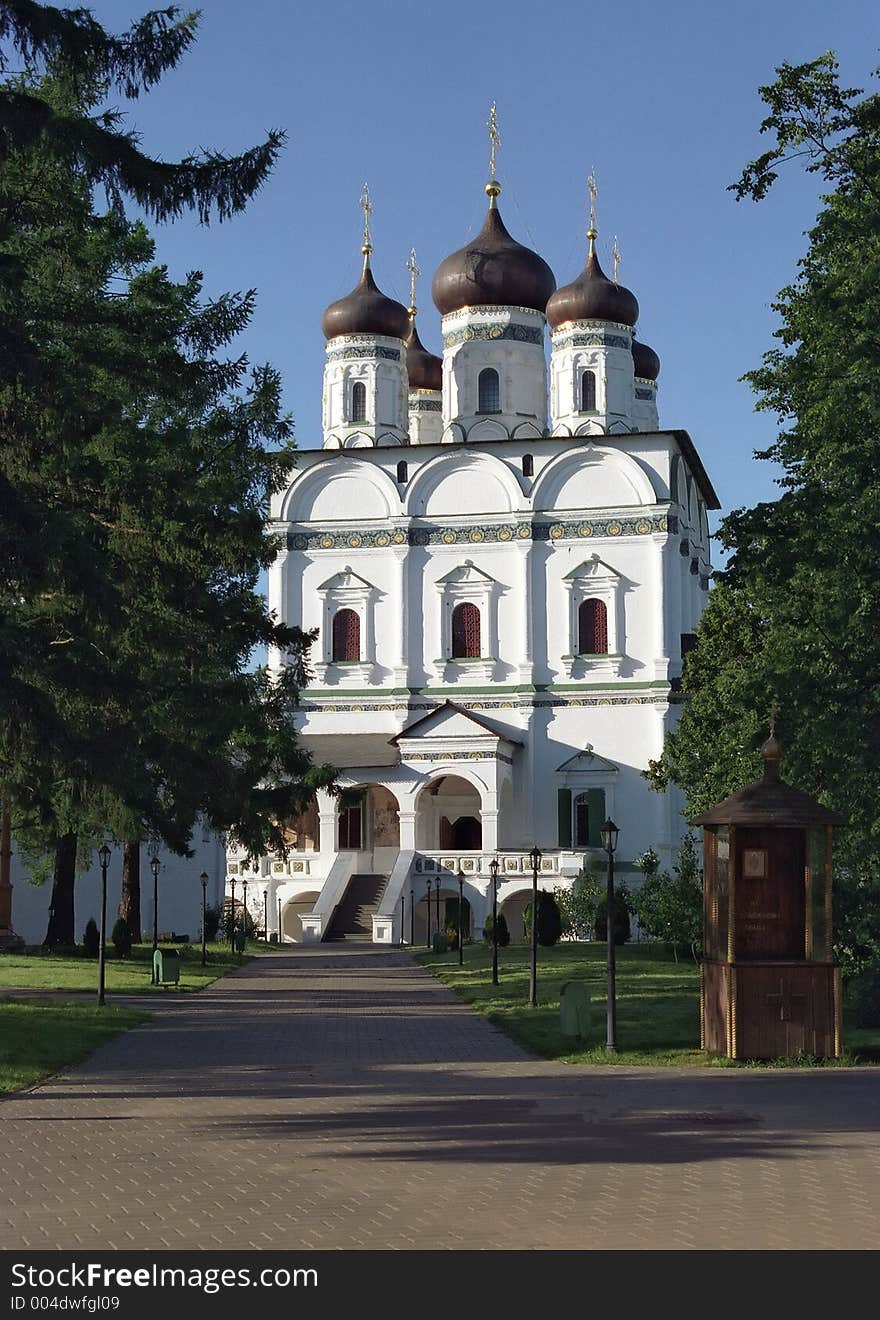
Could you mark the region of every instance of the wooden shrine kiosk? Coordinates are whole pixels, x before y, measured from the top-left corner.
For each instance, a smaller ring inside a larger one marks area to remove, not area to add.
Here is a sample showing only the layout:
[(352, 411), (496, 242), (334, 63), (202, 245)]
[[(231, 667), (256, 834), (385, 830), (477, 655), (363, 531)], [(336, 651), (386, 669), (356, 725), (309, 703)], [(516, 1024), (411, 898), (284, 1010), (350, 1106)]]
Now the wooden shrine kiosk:
[(739, 791), (690, 823), (704, 827), (704, 949), (701, 973), (701, 1046), (708, 1052), (738, 1059), (798, 1056), (837, 1057), (841, 1051), (840, 971), (832, 962), (832, 828), (845, 820), (780, 778), (780, 750), (771, 724), (771, 735), (763, 747), (764, 778)]

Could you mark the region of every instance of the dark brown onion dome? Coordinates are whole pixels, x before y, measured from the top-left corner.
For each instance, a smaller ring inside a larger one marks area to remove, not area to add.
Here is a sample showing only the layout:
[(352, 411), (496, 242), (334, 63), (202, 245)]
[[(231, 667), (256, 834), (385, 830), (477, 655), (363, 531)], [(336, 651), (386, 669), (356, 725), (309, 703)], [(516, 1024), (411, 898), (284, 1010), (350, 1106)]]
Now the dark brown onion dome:
[(439, 266), (433, 278), (432, 295), (437, 309), (444, 315), (468, 306), (519, 306), (543, 312), (556, 286), (555, 278), (549, 266), (538, 254), (514, 240), (505, 227), (493, 198), (482, 229), (469, 244), (447, 257)]
[(374, 281), (367, 253), (362, 275), (356, 287), (346, 296), (330, 305), (324, 313), (321, 322), (324, 335), (328, 340), (342, 335), (370, 334), (405, 339), (409, 332), (409, 315), (407, 309), (381, 292)]
[(656, 352), (647, 345), (634, 339), (632, 345), (632, 351), (634, 362), (634, 373), (636, 377), (649, 380), (656, 381), (660, 371), (660, 359)]
[(570, 321), (594, 320), (609, 321), (634, 326), (638, 318), (639, 307), (636, 298), (629, 290), (607, 278), (602, 270), (592, 240), (584, 270), (573, 282), (558, 289), (547, 302), (546, 312), (549, 323), (554, 329)]
[(419, 339), (414, 318), (413, 318), (409, 337), (405, 340), (408, 380), (410, 389), (420, 389), (438, 391), (442, 390), (442, 358), (426, 350)]

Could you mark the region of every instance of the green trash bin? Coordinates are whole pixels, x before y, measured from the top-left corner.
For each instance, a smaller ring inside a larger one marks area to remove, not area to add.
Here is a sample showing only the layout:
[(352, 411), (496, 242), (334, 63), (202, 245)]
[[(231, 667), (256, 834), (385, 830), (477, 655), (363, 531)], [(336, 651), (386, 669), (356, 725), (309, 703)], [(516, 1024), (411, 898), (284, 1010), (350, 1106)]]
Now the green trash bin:
[(180, 978), (180, 958), (178, 949), (157, 948), (153, 955), (153, 984), (159, 984), (178, 983)]

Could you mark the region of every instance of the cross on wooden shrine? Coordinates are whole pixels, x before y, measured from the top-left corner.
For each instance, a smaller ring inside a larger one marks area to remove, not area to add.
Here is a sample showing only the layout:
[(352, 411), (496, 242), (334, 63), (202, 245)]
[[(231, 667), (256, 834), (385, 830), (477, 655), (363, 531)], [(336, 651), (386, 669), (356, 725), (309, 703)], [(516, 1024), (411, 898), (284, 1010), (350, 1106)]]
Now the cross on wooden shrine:
[[(803, 1016), (804, 1006), (806, 1002), (806, 995), (792, 993), (790, 985), (780, 978), (778, 994), (768, 994), (764, 996), (764, 1004), (773, 1007), (779, 1006), (779, 1021), (801, 1020)], [(796, 1020), (793, 1011), (796, 1007), (800, 1011)]]

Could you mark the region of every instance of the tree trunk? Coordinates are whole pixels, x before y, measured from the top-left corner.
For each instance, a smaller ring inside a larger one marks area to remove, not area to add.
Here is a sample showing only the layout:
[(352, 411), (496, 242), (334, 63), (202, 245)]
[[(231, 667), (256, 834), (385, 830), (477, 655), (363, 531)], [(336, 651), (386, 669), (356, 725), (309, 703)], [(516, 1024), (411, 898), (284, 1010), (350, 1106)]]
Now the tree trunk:
[(75, 944), (74, 889), (76, 874), (77, 835), (75, 832), (68, 832), (59, 838), (56, 845), (52, 893), (47, 931), (43, 945)]
[(125, 921), (132, 943), (140, 943), (142, 937), (141, 928), (140, 863), (140, 839), (124, 843), (122, 869), (122, 889), (118, 912), (118, 917)]

